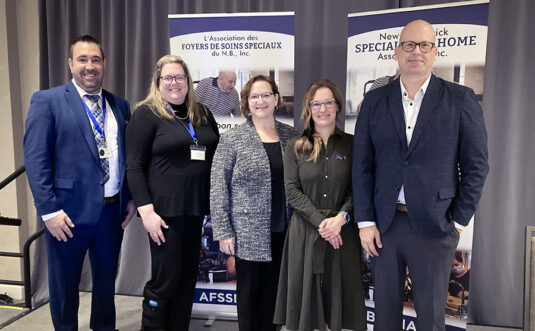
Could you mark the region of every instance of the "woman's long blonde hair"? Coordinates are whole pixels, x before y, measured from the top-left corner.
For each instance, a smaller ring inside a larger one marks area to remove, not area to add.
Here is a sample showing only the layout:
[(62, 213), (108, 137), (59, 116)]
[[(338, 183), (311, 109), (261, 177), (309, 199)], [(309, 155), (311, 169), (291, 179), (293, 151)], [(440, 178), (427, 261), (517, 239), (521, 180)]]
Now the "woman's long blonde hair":
[(176, 63), (181, 65), (187, 78), (188, 90), (185, 101), (187, 106), (189, 119), (195, 127), (207, 122), (207, 114), (204, 108), (197, 104), (194, 95), (194, 90), (191, 76), (188, 68), (185, 62), (180, 57), (173, 55), (165, 55), (157, 61), (153, 74), (147, 97), (136, 105), (137, 107), (141, 105), (148, 105), (155, 115), (168, 119), (172, 119), (173, 115), (169, 111), (166, 106), (167, 102), (163, 99), (159, 88), (161, 72), (164, 65), (167, 64)]
[(299, 138), (297, 140), (294, 147), (294, 151), (298, 158), (307, 157), (307, 161), (317, 161), (321, 149), (322, 139), (319, 134), (315, 132), (314, 126), (314, 122), (312, 118), (312, 112), (310, 108), (310, 104), (317, 90), (321, 88), (329, 88), (333, 95), (338, 108), (337, 117), (342, 108), (342, 98), (340, 93), (335, 84), (327, 79), (314, 81), (308, 88), (303, 101), (303, 107), (301, 117), (304, 123), (304, 130), (303, 135)]

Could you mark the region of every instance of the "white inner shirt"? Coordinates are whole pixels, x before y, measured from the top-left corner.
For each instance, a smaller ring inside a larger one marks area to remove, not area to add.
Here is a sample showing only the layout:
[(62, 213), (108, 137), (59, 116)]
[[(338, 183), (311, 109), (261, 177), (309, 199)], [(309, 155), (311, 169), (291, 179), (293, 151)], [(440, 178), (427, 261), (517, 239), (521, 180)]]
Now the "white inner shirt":
[[(430, 81), (431, 75), (428, 78), (420, 88), (413, 99), (410, 99), (408, 93), (403, 84), (401, 79), (399, 80), (400, 84), (402, 98), (402, 102), (404, 113), (405, 124), (405, 128), (407, 140), (407, 146), (409, 146), (411, 141), (412, 136), (420, 110), (425, 93)], [(402, 186), (399, 194), (397, 202), (401, 204), (406, 204), (405, 200), (404, 191), (404, 187)]]

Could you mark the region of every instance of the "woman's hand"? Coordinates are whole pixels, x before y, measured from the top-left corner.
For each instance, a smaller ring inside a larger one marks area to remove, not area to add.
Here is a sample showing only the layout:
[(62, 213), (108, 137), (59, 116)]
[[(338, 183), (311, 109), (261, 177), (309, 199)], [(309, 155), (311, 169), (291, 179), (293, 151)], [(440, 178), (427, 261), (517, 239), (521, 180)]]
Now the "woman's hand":
[(162, 227), (166, 229), (169, 227), (162, 218), (155, 212), (152, 204), (142, 206), (138, 207), (138, 210), (141, 216), (145, 230), (147, 231), (151, 239), (159, 246), (160, 246), (162, 242), (165, 243), (165, 239), (164, 235), (162, 231)]
[(219, 243), (220, 251), (228, 255), (234, 255), (235, 253), (234, 249), (235, 245), (235, 238), (233, 237), (230, 238), (221, 240), (219, 240)]
[(322, 221), (318, 227), (318, 231), (322, 238), (329, 241), (339, 235), (342, 227), (346, 222), (345, 218), (339, 214), (334, 217), (327, 218)]
[(332, 247), (335, 249), (339, 249), (343, 244), (342, 239), (340, 235), (338, 235), (333, 238), (327, 241), (332, 245)]

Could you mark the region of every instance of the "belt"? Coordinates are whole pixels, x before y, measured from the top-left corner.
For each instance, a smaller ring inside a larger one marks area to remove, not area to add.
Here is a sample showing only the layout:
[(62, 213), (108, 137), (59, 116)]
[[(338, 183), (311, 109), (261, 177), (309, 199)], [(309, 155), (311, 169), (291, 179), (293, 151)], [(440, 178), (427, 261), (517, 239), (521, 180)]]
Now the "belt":
[(403, 212), (403, 213), (407, 213), (407, 208), (405, 204), (401, 204), (397, 203), (396, 206), (396, 211)]
[(118, 193), (113, 196), (109, 197), (105, 197), (104, 200), (104, 206), (105, 206), (112, 203), (119, 201), (119, 197), (120, 197), (119, 193)]

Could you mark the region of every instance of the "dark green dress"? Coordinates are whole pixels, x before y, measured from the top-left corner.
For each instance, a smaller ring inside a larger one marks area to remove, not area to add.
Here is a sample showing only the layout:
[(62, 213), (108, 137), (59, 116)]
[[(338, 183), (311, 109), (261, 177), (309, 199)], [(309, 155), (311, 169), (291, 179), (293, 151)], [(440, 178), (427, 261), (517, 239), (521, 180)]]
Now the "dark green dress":
[(352, 151), (352, 136), (337, 129), (329, 139), (326, 150), (323, 146), (317, 161), (306, 161), (306, 157), (299, 160), (294, 152), (295, 138), (289, 142), (284, 157), (284, 168), (287, 202), (294, 208), (285, 243), (281, 267), (274, 323), (285, 325), (288, 330), (300, 330), (307, 331), (315, 329), (324, 330), (327, 324), (332, 331), (344, 329), (359, 330), (367, 330), (361, 269), (361, 249), (357, 226), (352, 222), (343, 226), (341, 232), (343, 244), (339, 250), (334, 250), (330, 244), (319, 235), (317, 228), (325, 218), (334, 216), (341, 210), (352, 213), (351, 173)]

